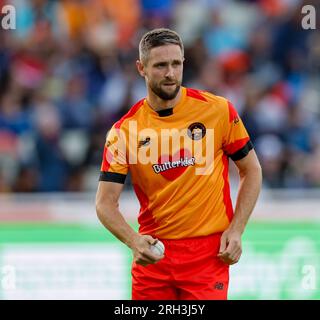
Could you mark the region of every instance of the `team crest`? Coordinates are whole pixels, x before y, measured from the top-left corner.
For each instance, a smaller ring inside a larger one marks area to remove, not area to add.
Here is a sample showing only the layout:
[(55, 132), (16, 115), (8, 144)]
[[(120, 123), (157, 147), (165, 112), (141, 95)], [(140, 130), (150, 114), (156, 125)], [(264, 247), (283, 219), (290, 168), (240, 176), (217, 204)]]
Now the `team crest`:
[(188, 128), (187, 132), (189, 137), (193, 140), (200, 140), (204, 137), (206, 133), (206, 129), (204, 125), (202, 123), (198, 122), (194, 123), (192, 123)]

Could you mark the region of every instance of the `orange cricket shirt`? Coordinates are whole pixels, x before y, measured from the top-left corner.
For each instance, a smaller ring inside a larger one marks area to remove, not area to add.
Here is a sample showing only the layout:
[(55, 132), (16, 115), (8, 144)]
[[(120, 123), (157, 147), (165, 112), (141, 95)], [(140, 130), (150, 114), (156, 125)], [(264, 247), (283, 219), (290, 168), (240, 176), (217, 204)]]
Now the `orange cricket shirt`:
[(230, 102), (224, 98), (203, 91), (182, 87), (181, 101), (173, 108), (156, 112), (150, 107), (145, 99), (141, 100), (131, 108), (129, 112), (113, 125), (107, 136), (101, 169), (100, 181), (109, 181), (119, 183), (124, 183), (128, 171), (130, 171), (134, 189), (141, 206), (138, 218), (140, 234), (148, 234), (161, 239), (177, 239), (204, 236), (224, 231), (229, 225), (233, 215), (228, 175), (228, 167), (229, 157), (234, 161), (239, 160), (246, 156), (253, 147), (247, 132), (237, 112)]

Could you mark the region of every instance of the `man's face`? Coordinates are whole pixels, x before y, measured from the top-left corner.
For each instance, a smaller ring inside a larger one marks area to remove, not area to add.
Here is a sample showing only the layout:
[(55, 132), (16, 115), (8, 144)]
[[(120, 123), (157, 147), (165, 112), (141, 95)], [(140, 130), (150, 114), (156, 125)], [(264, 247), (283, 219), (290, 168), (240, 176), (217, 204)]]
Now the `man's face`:
[(153, 48), (150, 50), (148, 59), (142, 68), (138, 67), (140, 74), (144, 76), (149, 87), (157, 96), (164, 100), (172, 100), (177, 96), (182, 82), (183, 66), (183, 60), (184, 60), (181, 49), (178, 45), (171, 44)]

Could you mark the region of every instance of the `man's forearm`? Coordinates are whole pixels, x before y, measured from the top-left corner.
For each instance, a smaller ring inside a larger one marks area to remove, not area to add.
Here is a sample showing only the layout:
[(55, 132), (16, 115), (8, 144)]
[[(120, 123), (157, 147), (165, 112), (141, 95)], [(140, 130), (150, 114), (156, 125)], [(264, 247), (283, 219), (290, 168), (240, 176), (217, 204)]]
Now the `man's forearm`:
[(240, 182), (236, 205), (233, 219), (230, 225), (230, 229), (243, 233), (250, 216), (254, 208), (259, 195), (261, 188), (262, 178), (261, 167), (257, 166), (244, 173), (240, 173)]
[(138, 234), (135, 232), (125, 220), (123, 216), (119, 210), (117, 206), (109, 205), (105, 205), (101, 206), (97, 206), (96, 210), (98, 217), (101, 222), (112, 234), (129, 247), (132, 248), (133, 243)]

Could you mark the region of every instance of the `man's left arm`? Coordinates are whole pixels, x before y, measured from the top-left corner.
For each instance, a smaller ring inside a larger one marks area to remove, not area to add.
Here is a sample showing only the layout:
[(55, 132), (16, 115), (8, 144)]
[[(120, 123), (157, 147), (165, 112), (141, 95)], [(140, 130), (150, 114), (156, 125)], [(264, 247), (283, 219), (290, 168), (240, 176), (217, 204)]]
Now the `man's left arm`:
[(240, 181), (237, 199), (233, 219), (229, 226), (222, 235), (221, 240), (220, 248), (218, 256), (221, 260), (230, 265), (238, 262), (240, 258), (242, 251), (241, 237), (258, 198), (261, 189), (262, 179), (262, 171), (258, 159), (254, 150), (252, 149), (245, 157), (240, 160), (234, 161), (239, 171)]

